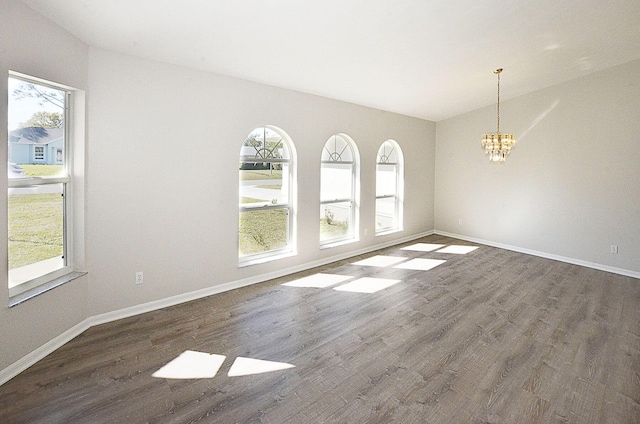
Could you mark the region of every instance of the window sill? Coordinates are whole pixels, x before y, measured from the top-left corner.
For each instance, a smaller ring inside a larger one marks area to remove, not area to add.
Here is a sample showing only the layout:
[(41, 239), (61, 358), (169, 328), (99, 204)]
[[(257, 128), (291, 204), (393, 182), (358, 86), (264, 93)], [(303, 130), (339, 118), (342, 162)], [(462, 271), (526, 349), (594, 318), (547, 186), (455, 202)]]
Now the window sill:
[(349, 239), (331, 242), (323, 244), (320, 245), (320, 249), (325, 249), (332, 248), (357, 242), (359, 240), (355, 238), (349, 238)]
[(238, 267), (241, 268), (245, 267), (269, 262), (294, 256), (296, 256), (296, 252), (292, 251), (287, 251), (289, 252), (280, 253), (261, 257), (239, 262)]
[(10, 297), (8, 306), (11, 307), (15, 306), (48, 291), (66, 283), (76, 279), (88, 273), (86, 272), (73, 271), (69, 273), (43, 284), (18, 294), (14, 296)]
[(382, 236), (391, 234), (403, 231), (403, 229), (401, 228), (393, 228), (391, 229), (385, 229), (375, 233), (375, 236)]

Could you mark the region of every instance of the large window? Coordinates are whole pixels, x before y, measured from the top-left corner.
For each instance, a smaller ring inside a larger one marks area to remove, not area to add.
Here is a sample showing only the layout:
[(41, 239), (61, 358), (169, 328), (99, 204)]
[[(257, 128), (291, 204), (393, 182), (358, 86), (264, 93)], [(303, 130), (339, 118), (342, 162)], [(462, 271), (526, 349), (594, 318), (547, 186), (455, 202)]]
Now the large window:
[(385, 233), (397, 231), (402, 229), (403, 200), (403, 157), (399, 146), (394, 140), (387, 140), (381, 146), (377, 154), (376, 177), (376, 234), (380, 235)]
[(293, 144), (284, 132), (274, 127), (260, 127), (251, 132), (245, 140), (241, 148), (239, 168), (239, 261), (241, 265), (246, 265), (272, 259), (294, 253), (295, 245), (293, 238), (295, 222), (294, 202), (295, 190), (295, 152)]
[(15, 74), (10, 74), (8, 81), (8, 161), (7, 165), (8, 183), (8, 278), (10, 296), (15, 296), (60, 277), (72, 271), (71, 235), (74, 224), (71, 218), (73, 209), (70, 200), (72, 196), (71, 135), (71, 105), (73, 89)]
[(321, 183), (320, 206), (320, 243), (325, 246), (333, 244), (357, 239), (358, 195), (358, 166), (359, 162), (357, 149), (354, 142), (344, 134), (338, 134), (331, 137), (324, 146), (321, 158)]

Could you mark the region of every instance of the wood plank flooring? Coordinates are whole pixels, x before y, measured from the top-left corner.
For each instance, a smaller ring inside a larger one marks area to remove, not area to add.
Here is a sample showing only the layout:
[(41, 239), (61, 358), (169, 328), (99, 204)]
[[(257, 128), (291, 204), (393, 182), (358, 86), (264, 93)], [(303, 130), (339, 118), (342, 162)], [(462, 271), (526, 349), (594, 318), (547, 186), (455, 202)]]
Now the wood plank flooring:
[[(17, 423), (404, 423), (640, 423), (640, 280), (485, 246), (463, 255), (400, 249), (418, 243), (470, 246), (474, 244), (435, 235), (409, 243), (238, 290), (92, 328), (0, 387), (0, 423)], [(227, 357), (214, 378), (169, 379), (153, 377), (154, 373), (188, 350)], [(334, 290), (353, 280), (322, 288), (296, 287), (282, 285), (319, 273), (400, 281), (374, 294)], [(446, 260), (440, 265), (427, 271), (352, 264), (375, 255)], [(238, 357), (292, 364), (294, 368), (243, 376), (227, 375)]]

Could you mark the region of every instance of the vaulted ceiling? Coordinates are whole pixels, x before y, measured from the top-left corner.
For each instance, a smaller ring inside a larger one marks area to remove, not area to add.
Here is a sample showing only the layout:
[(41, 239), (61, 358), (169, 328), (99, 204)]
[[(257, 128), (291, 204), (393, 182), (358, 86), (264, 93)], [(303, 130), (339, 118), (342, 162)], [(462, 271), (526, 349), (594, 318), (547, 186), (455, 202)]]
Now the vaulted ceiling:
[(501, 67), (505, 69), (501, 77), (501, 101), (590, 73), (640, 58), (640, 0), (236, 0), (21, 0), (26, 4), (90, 45), (123, 53), (319, 95), (416, 117), (437, 121), (495, 103), (496, 97), (496, 78), (492, 70)]

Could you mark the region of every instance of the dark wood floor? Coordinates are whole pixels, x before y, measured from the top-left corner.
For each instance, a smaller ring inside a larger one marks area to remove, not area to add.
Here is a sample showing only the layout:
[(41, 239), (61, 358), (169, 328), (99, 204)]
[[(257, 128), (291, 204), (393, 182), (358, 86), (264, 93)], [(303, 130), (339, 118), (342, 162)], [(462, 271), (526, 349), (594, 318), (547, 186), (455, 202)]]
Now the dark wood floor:
[[(176, 423), (199, 422), (224, 423), (612, 423), (640, 423), (640, 280), (485, 246), (464, 255), (403, 250), (398, 246), (350, 260), (90, 329), (0, 388), (0, 423)], [(161, 379), (151, 375), (187, 350), (227, 356), (214, 378), (188, 379)], [(396, 284), (373, 294), (333, 290), (344, 282), (325, 288), (306, 288), (281, 285), (317, 273), (401, 280)], [(353, 265), (354, 260), (376, 255), (447, 260), (429, 271)], [(295, 368), (245, 376), (227, 376), (237, 357), (288, 363)], [(416, 242), (472, 245), (445, 237), (431, 236)]]

